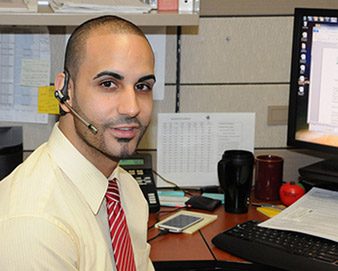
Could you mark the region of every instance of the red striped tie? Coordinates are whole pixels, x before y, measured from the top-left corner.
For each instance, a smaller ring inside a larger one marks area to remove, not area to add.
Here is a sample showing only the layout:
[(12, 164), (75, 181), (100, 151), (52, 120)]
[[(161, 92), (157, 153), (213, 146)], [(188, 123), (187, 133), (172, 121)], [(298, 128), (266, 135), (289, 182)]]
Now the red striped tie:
[(126, 218), (120, 202), (119, 190), (117, 184), (116, 178), (109, 181), (108, 189), (106, 195), (110, 232), (114, 254), (116, 264), (119, 271), (131, 271), (136, 270), (133, 251), (130, 237), (126, 221)]

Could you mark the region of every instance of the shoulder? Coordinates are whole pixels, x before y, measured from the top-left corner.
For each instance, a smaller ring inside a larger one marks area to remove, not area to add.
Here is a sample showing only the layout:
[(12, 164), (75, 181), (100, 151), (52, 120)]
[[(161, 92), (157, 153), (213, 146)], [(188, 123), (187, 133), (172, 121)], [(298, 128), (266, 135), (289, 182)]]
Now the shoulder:
[(46, 145), (44, 144), (36, 150), (19, 166), (7, 177), (0, 182), (0, 217), (18, 215), (22, 213), (41, 213), (47, 202), (52, 190), (55, 188), (55, 184), (57, 180), (55, 169), (55, 164), (46, 151)]
[(29, 270), (34, 268), (36, 270), (46, 270), (54, 266), (60, 267), (59, 270), (74, 270), (78, 264), (78, 249), (77, 240), (71, 230), (67, 228), (64, 224), (54, 218), (45, 216), (17, 216), (9, 217), (0, 221), (0, 270), (9, 270), (6, 268), (11, 267), (11, 270)]

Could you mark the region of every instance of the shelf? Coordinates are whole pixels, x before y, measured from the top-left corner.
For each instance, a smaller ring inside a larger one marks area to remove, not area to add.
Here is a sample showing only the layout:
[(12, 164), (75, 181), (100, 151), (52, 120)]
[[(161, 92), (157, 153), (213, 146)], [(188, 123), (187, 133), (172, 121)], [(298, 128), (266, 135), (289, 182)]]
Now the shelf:
[[(37, 13), (0, 13), (0, 25), (36, 25), (59, 26), (76, 26), (89, 19), (103, 15), (108, 15), (106, 14), (72, 14), (54, 13), (49, 6), (39, 6)], [(146, 14), (114, 14), (130, 21), (139, 26), (170, 26), (199, 25), (199, 14), (191, 12), (180, 13), (176, 12), (153, 11)]]

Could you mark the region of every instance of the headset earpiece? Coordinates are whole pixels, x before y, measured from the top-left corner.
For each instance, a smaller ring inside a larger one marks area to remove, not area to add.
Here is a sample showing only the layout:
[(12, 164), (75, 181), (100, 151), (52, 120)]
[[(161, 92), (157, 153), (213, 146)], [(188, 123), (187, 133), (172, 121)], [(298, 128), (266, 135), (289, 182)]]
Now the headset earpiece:
[[(57, 100), (61, 103), (63, 104), (69, 99), (68, 90), (69, 78), (70, 80), (69, 72), (66, 70), (64, 70), (65, 77), (64, 80), (64, 84), (61, 90), (55, 90), (54, 95)], [(66, 114), (66, 112), (60, 107), (60, 115), (62, 116)]]
[(62, 89), (60, 90), (64, 98), (64, 100), (68, 100), (69, 99), (68, 90), (69, 81), (70, 79), (69, 72), (65, 69), (63, 73), (65, 74), (64, 84)]

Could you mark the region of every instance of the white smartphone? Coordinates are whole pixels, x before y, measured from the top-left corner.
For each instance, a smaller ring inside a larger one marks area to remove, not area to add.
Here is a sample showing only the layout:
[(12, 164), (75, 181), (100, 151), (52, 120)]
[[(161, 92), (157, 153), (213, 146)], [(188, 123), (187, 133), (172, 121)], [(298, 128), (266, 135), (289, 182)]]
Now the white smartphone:
[(202, 220), (203, 218), (204, 217), (187, 214), (181, 214), (173, 218), (159, 224), (158, 225), (159, 229), (163, 230), (167, 229), (171, 232), (176, 233), (180, 233), (185, 229), (190, 226)]

